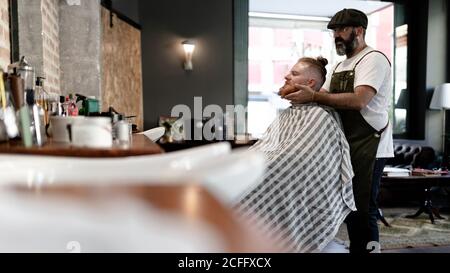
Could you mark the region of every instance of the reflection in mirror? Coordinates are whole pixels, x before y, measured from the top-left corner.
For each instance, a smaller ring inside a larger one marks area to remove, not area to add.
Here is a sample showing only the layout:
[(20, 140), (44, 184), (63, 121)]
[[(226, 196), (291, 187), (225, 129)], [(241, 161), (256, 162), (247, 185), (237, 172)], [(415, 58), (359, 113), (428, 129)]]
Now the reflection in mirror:
[(400, 93), (400, 95), (396, 101), (395, 108), (395, 125), (394, 132), (398, 134), (405, 133), (406, 131), (406, 125), (407, 115), (409, 107), (409, 91), (406, 89), (402, 89)]
[(394, 97), (395, 101), (394, 108), (394, 134), (403, 134), (407, 132), (407, 127), (406, 127), (408, 115), (409, 105), (409, 95), (407, 87), (407, 61), (408, 39), (407, 40), (408, 32), (408, 26), (407, 24), (395, 28), (395, 44), (396, 42), (395, 51), (395, 64), (394, 68), (395, 78)]

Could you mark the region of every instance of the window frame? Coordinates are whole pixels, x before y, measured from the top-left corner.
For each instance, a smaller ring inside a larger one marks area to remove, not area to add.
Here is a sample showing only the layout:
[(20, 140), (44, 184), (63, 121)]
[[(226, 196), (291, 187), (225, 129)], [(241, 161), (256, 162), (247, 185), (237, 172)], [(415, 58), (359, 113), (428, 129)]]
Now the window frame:
[(407, 45), (408, 43), (407, 56), (407, 89), (409, 93), (406, 122), (406, 132), (393, 135), (394, 139), (425, 140), (425, 126), (426, 110), (429, 104), (428, 93), (426, 89), (427, 59), (428, 23), (428, 15), (429, 5), (428, 0), (420, 1), (398, 1), (387, 1), (395, 4), (394, 13), (394, 20), (395, 22), (394, 29), (403, 24), (407, 24), (408, 28)]

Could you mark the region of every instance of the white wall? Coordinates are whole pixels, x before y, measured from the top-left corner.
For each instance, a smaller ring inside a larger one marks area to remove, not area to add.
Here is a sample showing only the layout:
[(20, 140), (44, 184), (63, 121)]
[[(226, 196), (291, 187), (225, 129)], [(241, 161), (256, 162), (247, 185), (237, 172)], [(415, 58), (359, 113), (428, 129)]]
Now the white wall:
[[(446, 41), (446, 35), (447, 31), (446, 24), (447, 20), (446, 9), (447, 0), (434, 0), (429, 2), (428, 36), (427, 49), (427, 76), (426, 81), (427, 89), (432, 88), (433, 90), (435, 86), (445, 82), (446, 78), (445, 74), (446, 70), (446, 52), (447, 48)], [(425, 136), (425, 140), (421, 141), (405, 140), (396, 140), (396, 142), (405, 142), (432, 147), (438, 152), (442, 152), (443, 117), (441, 112), (437, 110), (427, 110), (426, 113)]]
[[(434, 0), (429, 2), (429, 13), (427, 61), (427, 88), (432, 88), (445, 82), (446, 80), (446, 50), (447, 52), (446, 37), (447, 29), (446, 0)], [(432, 147), (438, 151), (442, 151), (442, 144), (443, 124), (441, 111), (432, 110), (428, 110), (426, 116), (426, 139), (427, 145)]]

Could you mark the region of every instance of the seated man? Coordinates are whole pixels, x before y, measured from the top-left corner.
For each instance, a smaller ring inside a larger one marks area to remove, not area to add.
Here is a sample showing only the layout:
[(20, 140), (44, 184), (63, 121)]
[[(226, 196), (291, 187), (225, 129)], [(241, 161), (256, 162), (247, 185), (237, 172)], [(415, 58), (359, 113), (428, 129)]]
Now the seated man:
[[(341, 128), (339, 117), (335, 111), (327, 107), (312, 103), (303, 105), (295, 105), (283, 112), (269, 128), (264, 137), (250, 149), (264, 152), (268, 160), (268, 168), (261, 182), (242, 196), (236, 206), (240, 215), (249, 219), (289, 251), (300, 252), (318, 252), (328, 245), (334, 238), (347, 215), (355, 208), (351, 183), (353, 175), (348, 144)], [(325, 82), (327, 60), (319, 57), (318, 59), (301, 58), (286, 77), (286, 85), (279, 91), (282, 97), (295, 90), (294, 84), (308, 85), (318, 92)]]

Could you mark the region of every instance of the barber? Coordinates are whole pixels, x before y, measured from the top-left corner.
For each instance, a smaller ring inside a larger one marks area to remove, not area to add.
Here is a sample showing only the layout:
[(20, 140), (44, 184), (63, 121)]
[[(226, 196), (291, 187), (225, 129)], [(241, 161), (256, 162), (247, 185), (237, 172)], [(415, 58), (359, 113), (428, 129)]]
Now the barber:
[(390, 61), (382, 52), (375, 50), (366, 44), (365, 37), (368, 24), (368, 18), (363, 12), (353, 9), (344, 9), (334, 15), (328, 25), (328, 29), (332, 30), (338, 55), (347, 56), (345, 60), (334, 67), (332, 75), (328, 75), (327, 80), (321, 92), (314, 92), (309, 86), (295, 85), (299, 91), (284, 97), (294, 103), (305, 103), (314, 102), (333, 107), (338, 110), (342, 121), (345, 135), (350, 145), (351, 158), (355, 176), (353, 180), (353, 188), (357, 211), (352, 213), (347, 217), (346, 221), (350, 242), (350, 253), (362, 253), (369, 252), (368, 247), (369, 242), (379, 242), (379, 235), (377, 221), (379, 216), (377, 201), (381, 177), (387, 158), (394, 157), (393, 148), (392, 127), (389, 122), (389, 112), (392, 94), (391, 77), (392, 73)]

